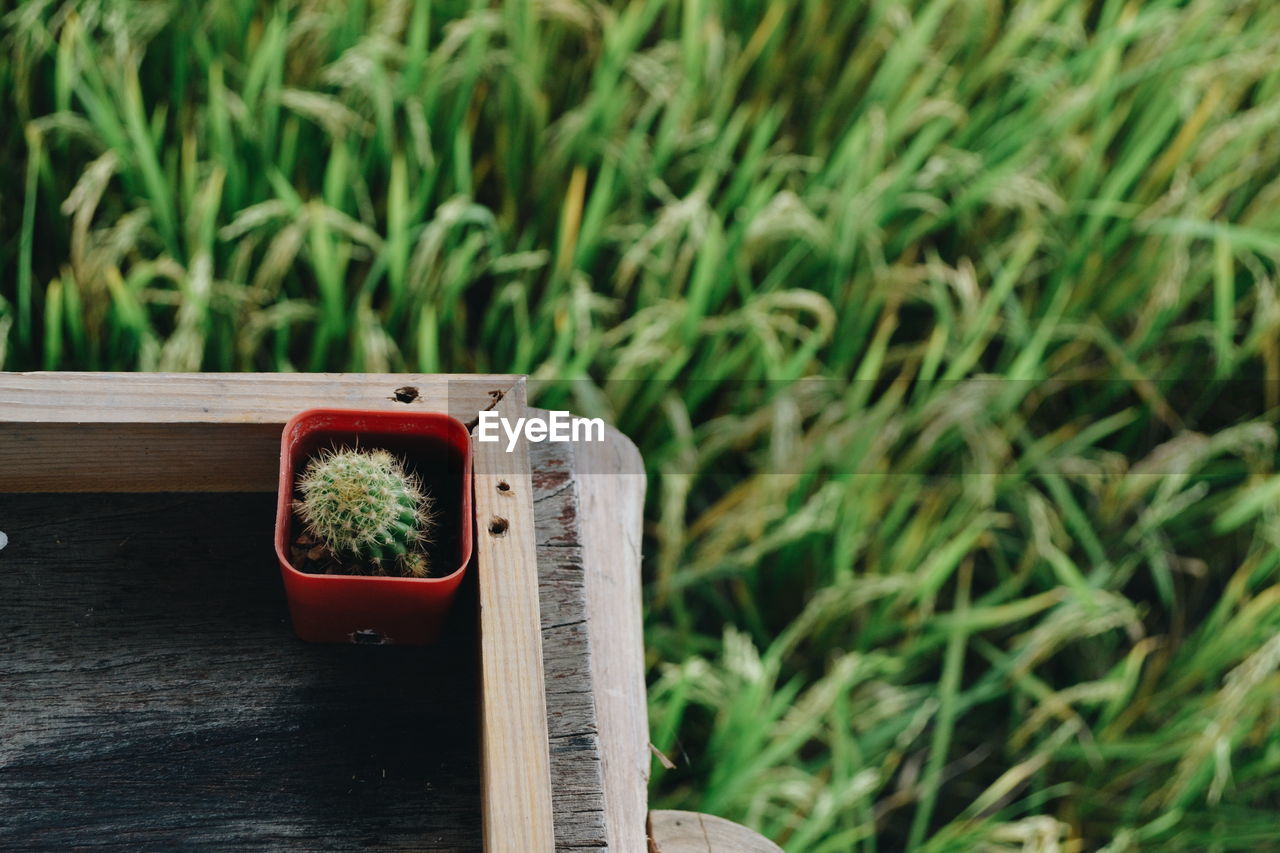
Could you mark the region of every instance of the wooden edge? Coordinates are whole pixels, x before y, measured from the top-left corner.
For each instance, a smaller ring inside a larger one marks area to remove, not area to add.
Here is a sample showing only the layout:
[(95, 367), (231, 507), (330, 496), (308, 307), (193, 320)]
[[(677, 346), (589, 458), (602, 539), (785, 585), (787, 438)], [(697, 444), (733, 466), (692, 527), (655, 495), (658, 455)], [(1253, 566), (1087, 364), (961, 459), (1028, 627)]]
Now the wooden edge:
[(491, 394), (504, 392), (520, 378), (511, 374), (323, 374), (223, 373), (0, 372), (0, 422), (107, 423), (111, 424), (236, 423), (282, 424), (291, 416), (306, 408), (324, 407), (438, 411), (448, 413), (466, 422), (492, 402)]
[(633, 443), (617, 430), (607, 426), (603, 441), (575, 442), (575, 476), (580, 498), (580, 519), (593, 690), (597, 713), (606, 815), (606, 835), (610, 851), (641, 853), (646, 850), (645, 830), (650, 754), (644, 667), (641, 571), (641, 533), (646, 480), (641, 456)]
[[(487, 853), (552, 853), (554, 845), (548, 733), (546, 713), (532, 491), (527, 443), (520, 439), (509, 452), (506, 442), (475, 441), (474, 448), (481, 647), (483, 834)], [(526, 414), (525, 385), (523, 377), (506, 390), (492, 408), (512, 422)]]
[(719, 817), (699, 813), (674, 810), (657, 810), (649, 813), (649, 853), (783, 853), (782, 848), (748, 828)]
[(392, 374), (178, 374), (60, 373), (0, 373), (0, 492), (133, 492), (194, 491), (273, 492), (277, 487), (280, 431), (287, 418), (307, 408), (324, 407), (445, 412), (471, 426), (480, 411), (490, 408), (517, 380), (506, 374), (471, 376)]
[[(543, 655), (556, 853), (600, 853), (607, 846), (605, 805), (593, 679), (580, 519), (581, 503), (575, 475), (575, 446), (570, 442), (545, 442), (529, 444), (538, 554)], [(529, 410), (545, 416), (544, 410)]]

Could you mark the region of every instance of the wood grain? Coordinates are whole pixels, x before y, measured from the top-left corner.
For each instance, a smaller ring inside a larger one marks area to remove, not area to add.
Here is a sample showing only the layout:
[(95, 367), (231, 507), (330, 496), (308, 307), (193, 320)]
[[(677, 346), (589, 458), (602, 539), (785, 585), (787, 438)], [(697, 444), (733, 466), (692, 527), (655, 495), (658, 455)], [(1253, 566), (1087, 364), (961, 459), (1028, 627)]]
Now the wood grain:
[(658, 810), (650, 813), (650, 853), (782, 853), (782, 849), (752, 830), (719, 817), (692, 812), (672, 810)]
[[(475, 493), (481, 637), (483, 816), (485, 847), (491, 853), (552, 853), (554, 836), (543, 659), (533, 501), (527, 444), (521, 439), (510, 452), (505, 443), (475, 442)], [(526, 415), (524, 379), (513, 384), (494, 408), (511, 421)]]
[(579, 515), (582, 535), (593, 687), (598, 718), (609, 848), (616, 851), (644, 851), (650, 757), (644, 663), (641, 576), (641, 529), (646, 482), (642, 458), (632, 442), (614, 428), (607, 429), (604, 442), (581, 442), (576, 445), (575, 480), (581, 499)]
[[(170, 373), (52, 372), (0, 373), (0, 420), (17, 422), (176, 423), (282, 423), (302, 409), (316, 407), (363, 408), (395, 410), (407, 408), (446, 412), (467, 422), (491, 402), (489, 391), (509, 388), (519, 377), (511, 374), (399, 374)], [(406, 404), (395, 399), (397, 389), (410, 386), (418, 390), (416, 398)]]
[[(446, 412), (468, 424), (517, 380), (511, 375), (310, 374), (132, 374), (110, 373), (0, 373), (0, 492), (121, 491), (275, 491), (280, 428), (285, 421), (298, 411), (319, 406)], [(397, 400), (395, 390), (410, 387), (418, 392), (410, 403)]]
[(267, 495), (0, 495), (0, 523), (11, 541), (0, 553), (0, 850), (120, 850), (344, 851), (354, 849), (476, 851), (481, 848), (477, 634), (474, 583), (465, 584), (444, 641), (433, 647), (372, 647), (305, 644), (293, 637), (271, 548), (274, 501)]
[(573, 472), (574, 456), (572, 444), (534, 443), (529, 446), (539, 569), (544, 678), (546, 689), (556, 851), (599, 850), (607, 844), (600, 748), (591, 670), (591, 653), (586, 622), (586, 599), (579, 520), (579, 499)]

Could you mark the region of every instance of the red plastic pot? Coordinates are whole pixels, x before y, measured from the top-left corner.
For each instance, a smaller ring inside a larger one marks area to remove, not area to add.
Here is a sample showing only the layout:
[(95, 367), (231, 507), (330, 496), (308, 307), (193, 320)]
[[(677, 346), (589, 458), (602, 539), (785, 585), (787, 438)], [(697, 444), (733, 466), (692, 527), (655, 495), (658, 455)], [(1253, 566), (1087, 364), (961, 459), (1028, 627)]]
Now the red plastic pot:
[[(312, 409), (296, 415), (285, 425), (282, 438), (275, 546), (295, 632), (303, 641), (332, 643), (423, 644), (436, 640), (471, 558), (473, 545), (472, 458), (470, 434), (460, 421), (444, 414), (325, 409)], [(328, 447), (384, 448), (400, 456), (433, 495), (439, 517), (431, 563), (448, 573), (427, 578), (310, 574), (295, 569), (288, 558), (297, 523), (292, 507), (297, 474), (308, 460)]]

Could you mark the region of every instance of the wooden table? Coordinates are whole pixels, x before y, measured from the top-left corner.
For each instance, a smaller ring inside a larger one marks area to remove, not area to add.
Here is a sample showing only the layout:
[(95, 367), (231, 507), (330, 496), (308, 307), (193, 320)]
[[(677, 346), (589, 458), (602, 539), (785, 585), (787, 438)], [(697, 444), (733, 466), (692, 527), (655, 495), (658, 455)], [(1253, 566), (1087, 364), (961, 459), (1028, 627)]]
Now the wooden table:
[[(279, 425), (295, 411), (318, 405), (382, 408), (431, 405), (468, 421), (487, 406), (524, 412), (522, 377), (0, 374), (0, 528), (10, 540), (0, 557), (0, 849), (473, 850), (765, 851), (778, 849), (748, 830), (706, 815), (647, 811), (648, 745), (640, 603), (640, 523), (645, 483), (641, 458), (627, 438), (609, 430), (605, 442), (529, 443), (523, 481), (503, 458), (486, 472), (478, 444), (477, 515), (509, 517), (512, 529), (481, 552), (443, 642), (427, 649), (307, 645), (293, 638), (270, 549)], [(521, 571), (520, 548), (527, 546), (538, 607), (503, 599), (508, 577)], [(541, 661), (534, 678), (511, 660), (515, 648)], [(507, 486), (483, 495), (488, 477)], [(531, 617), (539, 628), (521, 632), (520, 621)], [(411, 403), (395, 390), (417, 388)]]

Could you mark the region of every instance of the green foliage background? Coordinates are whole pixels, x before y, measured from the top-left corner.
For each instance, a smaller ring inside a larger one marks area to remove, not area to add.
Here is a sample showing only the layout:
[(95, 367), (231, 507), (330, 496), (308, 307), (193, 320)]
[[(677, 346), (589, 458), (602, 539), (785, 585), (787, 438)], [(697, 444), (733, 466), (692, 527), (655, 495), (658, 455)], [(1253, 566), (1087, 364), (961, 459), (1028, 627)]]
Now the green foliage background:
[(1004, 850), (1280, 850), (1280, 289), (1280, 6), (1265, 0), (556, 0), (493, 2), (5, 0), (0, 60), (0, 365), (7, 369), (522, 371), (541, 379), (542, 401), (608, 417), (637, 441), (650, 467), (647, 603), (652, 739), (678, 766), (654, 771), (653, 804), (711, 811), (753, 825), (795, 853)]

